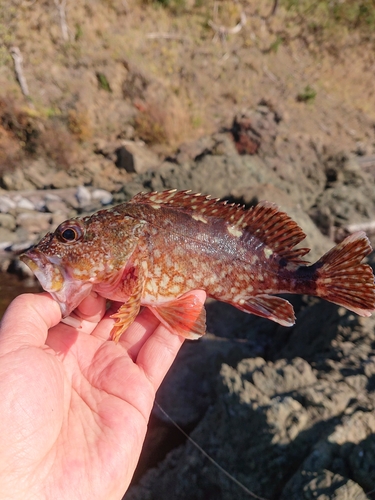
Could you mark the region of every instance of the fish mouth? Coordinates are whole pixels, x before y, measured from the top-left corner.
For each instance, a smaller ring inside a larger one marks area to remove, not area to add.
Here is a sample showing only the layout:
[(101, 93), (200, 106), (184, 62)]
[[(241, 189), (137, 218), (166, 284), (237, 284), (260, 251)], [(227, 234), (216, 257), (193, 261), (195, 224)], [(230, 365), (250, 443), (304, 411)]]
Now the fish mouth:
[(84, 282), (76, 279), (71, 276), (66, 268), (59, 265), (60, 261), (59, 257), (48, 257), (36, 248), (33, 248), (20, 256), (20, 260), (26, 264), (34, 274), (40, 283), (43, 289), (49, 293), (59, 304), (63, 318), (69, 315), (92, 290), (93, 284), (89, 282)]
[(57, 292), (62, 289), (64, 282), (64, 278), (62, 273), (58, 266), (53, 264), (48, 258), (48, 257), (37, 249), (32, 249), (20, 256), (20, 260), (26, 264), (35, 275), (44, 289), (49, 292)]

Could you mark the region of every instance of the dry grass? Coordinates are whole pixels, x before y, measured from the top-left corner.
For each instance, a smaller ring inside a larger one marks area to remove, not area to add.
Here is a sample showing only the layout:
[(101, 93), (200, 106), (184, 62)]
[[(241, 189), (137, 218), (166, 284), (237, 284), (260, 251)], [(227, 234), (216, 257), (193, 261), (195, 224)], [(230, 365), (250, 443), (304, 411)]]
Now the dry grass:
[(84, 142), (92, 138), (93, 133), (93, 129), (89, 114), (86, 109), (71, 109), (68, 113), (68, 129), (79, 142)]
[[(67, 169), (75, 159), (77, 150), (76, 138), (66, 127), (63, 122), (56, 119), (49, 119), (37, 114), (34, 110), (22, 106), (13, 97), (2, 97), (0, 101), (0, 174), (8, 171), (23, 163), (29, 158), (40, 156), (45, 158), (56, 167)], [(86, 133), (84, 129), (80, 130), (80, 134)]]
[(149, 98), (146, 102), (137, 104), (138, 112), (134, 123), (135, 131), (138, 137), (150, 145), (167, 145), (174, 148), (186, 138), (192, 135), (194, 126), (188, 109), (182, 100), (173, 94), (165, 98), (160, 100), (155, 97)]
[[(66, 44), (62, 41), (58, 15), (53, 2), (13, 2), (6, 0), (0, 6), (3, 22), (0, 26), (0, 61), (4, 62), (0, 76), (0, 84), (3, 94), (17, 88), (12, 60), (6, 50), (13, 42), (18, 44), (24, 57), (24, 70), (36, 112), (34, 116), (21, 107), (0, 102), (0, 164), (9, 165), (30, 154), (40, 154), (66, 169), (82, 143), (97, 137), (110, 141), (116, 138), (121, 130), (130, 130), (128, 138), (140, 138), (154, 147), (163, 146), (163, 152), (169, 153), (180, 143), (230, 124), (236, 112), (256, 105), (260, 98), (271, 98), (292, 110), (299, 95), (308, 103), (309, 97), (303, 89), (313, 88), (317, 93), (311, 112), (332, 106), (324, 97), (328, 92), (351, 108), (365, 109), (374, 114), (375, 95), (372, 91), (373, 67), (371, 44), (363, 40), (371, 37), (373, 0), (353, 1), (280, 0), (276, 15), (266, 20), (274, 0), (239, 2), (228, 0), (138, 0), (127, 2), (127, 9), (121, 0), (100, 1), (67, 3), (67, 20), (70, 30), (70, 40)], [(240, 7), (246, 11), (247, 22), (240, 33), (219, 39), (208, 25), (209, 19), (228, 28), (238, 23)], [(341, 57), (340, 63), (326, 51), (327, 44), (335, 45)], [(352, 47), (358, 40), (358, 48), (349, 65), (345, 47)], [(324, 51), (317, 60), (314, 48)], [(107, 82), (98, 80), (98, 74), (105, 75)], [(319, 45), (321, 38), (328, 42)]]
[(55, 167), (59, 169), (69, 169), (76, 159), (78, 151), (77, 142), (73, 136), (62, 123), (55, 121), (49, 121), (40, 137), (38, 151), (40, 155), (45, 157)]

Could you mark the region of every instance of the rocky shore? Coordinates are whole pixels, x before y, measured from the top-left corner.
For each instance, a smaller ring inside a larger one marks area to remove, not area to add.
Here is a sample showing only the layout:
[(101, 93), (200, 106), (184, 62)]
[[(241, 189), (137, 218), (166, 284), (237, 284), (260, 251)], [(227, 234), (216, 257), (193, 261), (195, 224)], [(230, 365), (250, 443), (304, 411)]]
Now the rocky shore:
[[(312, 262), (348, 234), (361, 228), (375, 244), (375, 177), (374, 8), (371, 2), (262, 2), (170, 0), (87, 2), (4, 1), (0, 3), (0, 272), (0, 309), (33, 278), (17, 256), (67, 218), (84, 215), (127, 200), (140, 191), (179, 189), (205, 193), (249, 206), (263, 199), (276, 203), (299, 223), (308, 236), (303, 245), (312, 249), (308, 257)], [(207, 302), (208, 334), (198, 342), (186, 342), (156, 397), (159, 404), (195, 442), (243, 486), (235, 483), (175, 428), (162, 410), (155, 405), (141, 461), (125, 500), (229, 500), (255, 497), (270, 500), (375, 500), (375, 318), (360, 318), (343, 309), (309, 297), (291, 297), (297, 318), (296, 326), (288, 329), (214, 301)], [(16, 283), (11, 294), (6, 285)], [(368, 263), (375, 265), (374, 253)]]
[[(276, 500), (345, 499), (362, 500), (374, 498), (375, 482), (375, 319), (360, 318), (342, 308), (310, 298), (292, 297), (297, 316), (296, 326), (288, 329), (211, 301), (207, 304), (209, 334), (198, 342), (186, 342), (158, 394), (159, 405), (224, 469), (259, 497)], [(256, 111), (258, 118), (269, 125), (255, 154), (239, 154), (238, 142), (231, 131), (220, 132), (183, 146), (171, 157), (142, 169), (142, 159), (135, 150), (120, 153), (118, 144), (107, 145), (106, 173), (103, 183), (93, 170), (75, 174), (59, 173), (60, 187), (51, 187), (53, 176), (42, 190), (30, 180), (37, 177), (32, 170), (7, 173), (0, 194), (1, 269), (26, 274), (16, 255), (67, 218), (89, 213), (128, 199), (141, 190), (190, 189), (250, 205), (262, 199), (274, 201), (298, 221), (307, 234), (307, 245), (311, 247), (313, 261), (357, 225), (371, 226), (375, 209), (375, 190), (371, 156), (359, 156), (347, 151), (330, 152), (325, 146), (298, 138), (291, 138), (287, 149), (277, 141), (276, 114), (263, 107)], [(249, 498), (249, 494), (223, 474), (192, 444), (176, 434), (169, 419), (156, 407), (134, 485), (125, 496), (125, 500), (196, 499), (212, 498), (226, 500)], [(127, 169), (117, 161), (119, 154), (131, 160)], [(297, 147), (300, 155), (289, 165), (290, 154)], [(16, 185), (22, 189), (4, 189)]]

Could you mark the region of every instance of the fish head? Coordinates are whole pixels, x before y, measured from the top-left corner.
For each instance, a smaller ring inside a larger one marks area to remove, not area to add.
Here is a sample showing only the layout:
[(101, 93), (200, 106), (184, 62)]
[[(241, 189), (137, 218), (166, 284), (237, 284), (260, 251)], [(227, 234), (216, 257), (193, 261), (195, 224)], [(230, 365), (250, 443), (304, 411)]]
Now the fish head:
[(44, 290), (48, 292), (59, 304), (63, 317), (68, 316), (95, 287), (104, 284), (110, 289), (112, 283), (117, 284), (125, 266), (137, 243), (134, 229), (140, 225), (129, 217), (122, 216), (121, 220), (111, 217), (111, 212), (102, 210), (90, 217), (78, 218), (68, 220), (59, 225), (55, 231), (47, 233), (38, 244), (20, 256), (21, 260), (27, 265), (36, 276)]

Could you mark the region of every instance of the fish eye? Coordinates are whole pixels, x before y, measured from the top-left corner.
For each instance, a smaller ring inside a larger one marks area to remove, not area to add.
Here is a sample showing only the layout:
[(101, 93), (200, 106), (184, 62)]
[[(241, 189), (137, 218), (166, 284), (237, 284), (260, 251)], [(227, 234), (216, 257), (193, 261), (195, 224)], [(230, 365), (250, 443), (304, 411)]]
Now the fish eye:
[(65, 243), (72, 243), (80, 240), (83, 235), (83, 231), (80, 225), (75, 223), (64, 222), (57, 228), (56, 232), (60, 240)]

